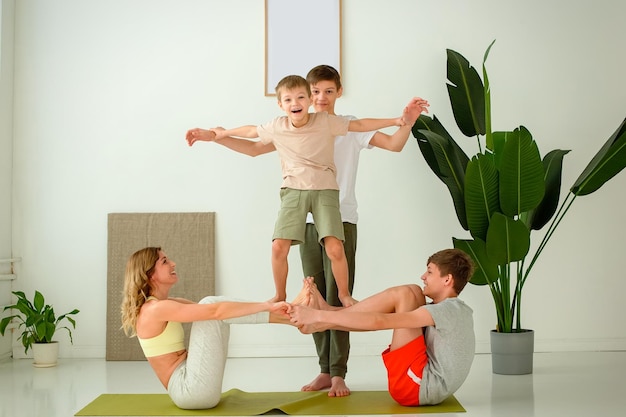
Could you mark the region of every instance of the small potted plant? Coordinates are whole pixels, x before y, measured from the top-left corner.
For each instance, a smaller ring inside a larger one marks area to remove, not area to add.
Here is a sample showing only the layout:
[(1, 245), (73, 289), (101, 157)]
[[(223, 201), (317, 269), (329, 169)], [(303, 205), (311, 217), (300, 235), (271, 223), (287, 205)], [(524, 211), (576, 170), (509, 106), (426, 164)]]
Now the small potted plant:
[(70, 338), (70, 343), (73, 343), (71, 329), (67, 326), (62, 325), (63, 320), (67, 320), (75, 329), (75, 320), (69, 316), (79, 313), (78, 308), (56, 317), (53, 307), (45, 302), (44, 296), (37, 290), (31, 303), (22, 291), (16, 291), (12, 293), (17, 297), (17, 304), (4, 307), (4, 312), (8, 309), (18, 310), (20, 314), (14, 314), (4, 318), (0, 322), (0, 334), (4, 336), (7, 326), (14, 320), (19, 323), (18, 328), (23, 328), (21, 336), (21, 342), (25, 349), (25, 354), (32, 346), (34, 358), (34, 366), (41, 367), (55, 366), (58, 355), (58, 342), (54, 341), (53, 337), (58, 329), (66, 329)]

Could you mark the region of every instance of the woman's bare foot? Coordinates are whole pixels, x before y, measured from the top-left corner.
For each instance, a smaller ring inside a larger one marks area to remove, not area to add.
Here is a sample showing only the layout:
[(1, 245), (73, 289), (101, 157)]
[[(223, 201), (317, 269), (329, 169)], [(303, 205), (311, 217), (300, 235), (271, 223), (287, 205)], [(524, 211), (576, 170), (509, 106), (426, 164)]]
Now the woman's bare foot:
[(351, 391), (350, 390), (345, 383), (345, 379), (339, 376), (335, 376), (331, 378), (331, 387), (328, 393), (328, 397), (342, 397), (350, 395)]
[(310, 301), (311, 297), (311, 292), (310, 285), (311, 287), (312, 277), (308, 277), (303, 280), (303, 286), (301, 290), (291, 303), (293, 305), (300, 305), (309, 306)]
[(324, 389), (331, 388), (332, 384), (332, 381), (329, 373), (320, 373), (316, 378), (308, 384), (302, 387), (300, 391), (319, 391)]

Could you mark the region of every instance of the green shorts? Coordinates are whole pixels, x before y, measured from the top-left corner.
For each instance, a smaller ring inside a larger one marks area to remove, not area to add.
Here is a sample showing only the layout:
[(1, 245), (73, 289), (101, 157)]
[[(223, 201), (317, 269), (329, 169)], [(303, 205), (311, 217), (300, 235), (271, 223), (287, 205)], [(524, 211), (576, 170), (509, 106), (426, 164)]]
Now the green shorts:
[(342, 241), (344, 240), (344, 234), (343, 225), (339, 208), (339, 190), (297, 190), (283, 187), (280, 191), (281, 206), (275, 226), (273, 239), (284, 239), (291, 240), (293, 245), (305, 242), (306, 226), (306, 217), (308, 212), (312, 213), (317, 230), (320, 244), (325, 237), (332, 236)]

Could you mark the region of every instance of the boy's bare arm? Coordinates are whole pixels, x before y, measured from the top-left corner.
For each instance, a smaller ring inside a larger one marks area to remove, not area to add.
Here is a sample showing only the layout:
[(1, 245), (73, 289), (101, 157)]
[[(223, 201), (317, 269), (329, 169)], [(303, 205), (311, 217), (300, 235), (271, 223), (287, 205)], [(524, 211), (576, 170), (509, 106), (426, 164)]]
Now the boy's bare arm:
[(263, 144), (262, 142), (228, 136), (217, 140), (218, 132), (221, 134), (225, 129), (216, 126), (216, 128), (204, 129), (195, 128), (188, 131), (186, 137), (187, 143), (191, 146), (198, 141), (215, 142), (237, 152), (253, 157), (271, 152), (276, 150), (273, 144)]
[(216, 140), (220, 140), (226, 137), (231, 136), (243, 138), (253, 139), (258, 137), (257, 126), (255, 125), (246, 125), (231, 129), (212, 129), (216, 135)]
[(379, 131), (375, 132), (373, 136), (370, 140), (369, 144), (379, 148), (394, 152), (398, 152), (402, 151), (411, 133), (412, 125), (407, 125), (399, 127), (397, 131), (392, 136)]
[(434, 321), (426, 308), (420, 308), (407, 312), (388, 313), (370, 312), (352, 312), (348, 309), (332, 311), (324, 310), (316, 310), (308, 307), (292, 305), (290, 309), (291, 321), (304, 333), (308, 333), (322, 331), (330, 329), (349, 331), (368, 331), (403, 328), (414, 328), (434, 325)]
[(253, 157), (271, 152), (276, 150), (275, 146), (271, 143), (264, 143), (259, 140), (254, 140), (256, 141), (241, 138), (257, 138), (258, 136), (257, 126), (252, 125), (249, 125), (227, 130), (220, 127), (211, 129), (216, 135), (215, 142), (237, 152)]
[(428, 101), (418, 97), (414, 97), (407, 105), (404, 109), (402, 118), (407, 125), (413, 126), (419, 117), (421, 113), (428, 113), (428, 109), (429, 105)]
[(369, 143), (376, 147), (394, 152), (400, 152), (404, 147), (410, 135), (412, 127), (419, 116), (423, 112), (428, 113), (428, 108), (429, 104), (426, 100), (419, 98), (413, 98), (405, 108), (402, 117), (406, 124), (398, 128), (398, 130), (392, 135), (388, 135), (382, 132), (376, 132)]
[(195, 128), (187, 131), (186, 136), (186, 140), (189, 146), (192, 146), (195, 142), (200, 141), (204, 141), (208, 142), (210, 141), (214, 141), (216, 136), (215, 132), (205, 129)]
[(272, 143), (264, 144), (260, 141), (256, 141), (240, 138), (236, 138), (228, 136), (222, 139), (215, 140), (215, 142), (239, 153), (253, 157), (268, 153), (277, 150)]
[(365, 119), (350, 120), (348, 131), (362, 132), (373, 131), (393, 126), (398, 126), (400, 127), (408, 125), (412, 126), (420, 115), (428, 106), (428, 102), (415, 96), (404, 109), (402, 117), (395, 119), (373, 119), (369, 118)]
[(405, 123), (401, 117), (397, 118), (383, 119), (378, 119), (370, 118), (350, 120), (349, 124), (348, 131), (359, 132), (364, 132), (373, 131), (389, 127), (396, 126), (403, 126)]

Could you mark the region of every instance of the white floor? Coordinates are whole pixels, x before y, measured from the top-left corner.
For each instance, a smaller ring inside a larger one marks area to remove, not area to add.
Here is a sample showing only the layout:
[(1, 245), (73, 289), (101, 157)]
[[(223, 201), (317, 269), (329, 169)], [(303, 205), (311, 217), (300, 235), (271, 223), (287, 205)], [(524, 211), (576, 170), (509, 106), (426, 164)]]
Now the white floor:
[[(492, 375), (490, 355), (477, 355), (468, 379), (455, 395), (468, 412), (454, 415), (470, 417), (507, 416), (575, 417), (582, 416), (605, 417), (626, 416), (626, 352), (572, 352), (568, 353), (535, 353), (534, 374), (522, 376)], [(162, 388), (146, 362), (107, 362), (102, 359), (61, 359), (55, 368), (34, 368), (30, 359), (0, 361), (0, 417), (70, 417), (102, 393), (164, 393)], [(316, 358), (229, 358), (223, 389), (237, 388), (247, 391), (286, 391), (297, 390), (317, 373)], [(379, 357), (367, 356), (355, 356), (350, 359), (347, 381), (352, 390), (385, 390), (385, 372)]]

